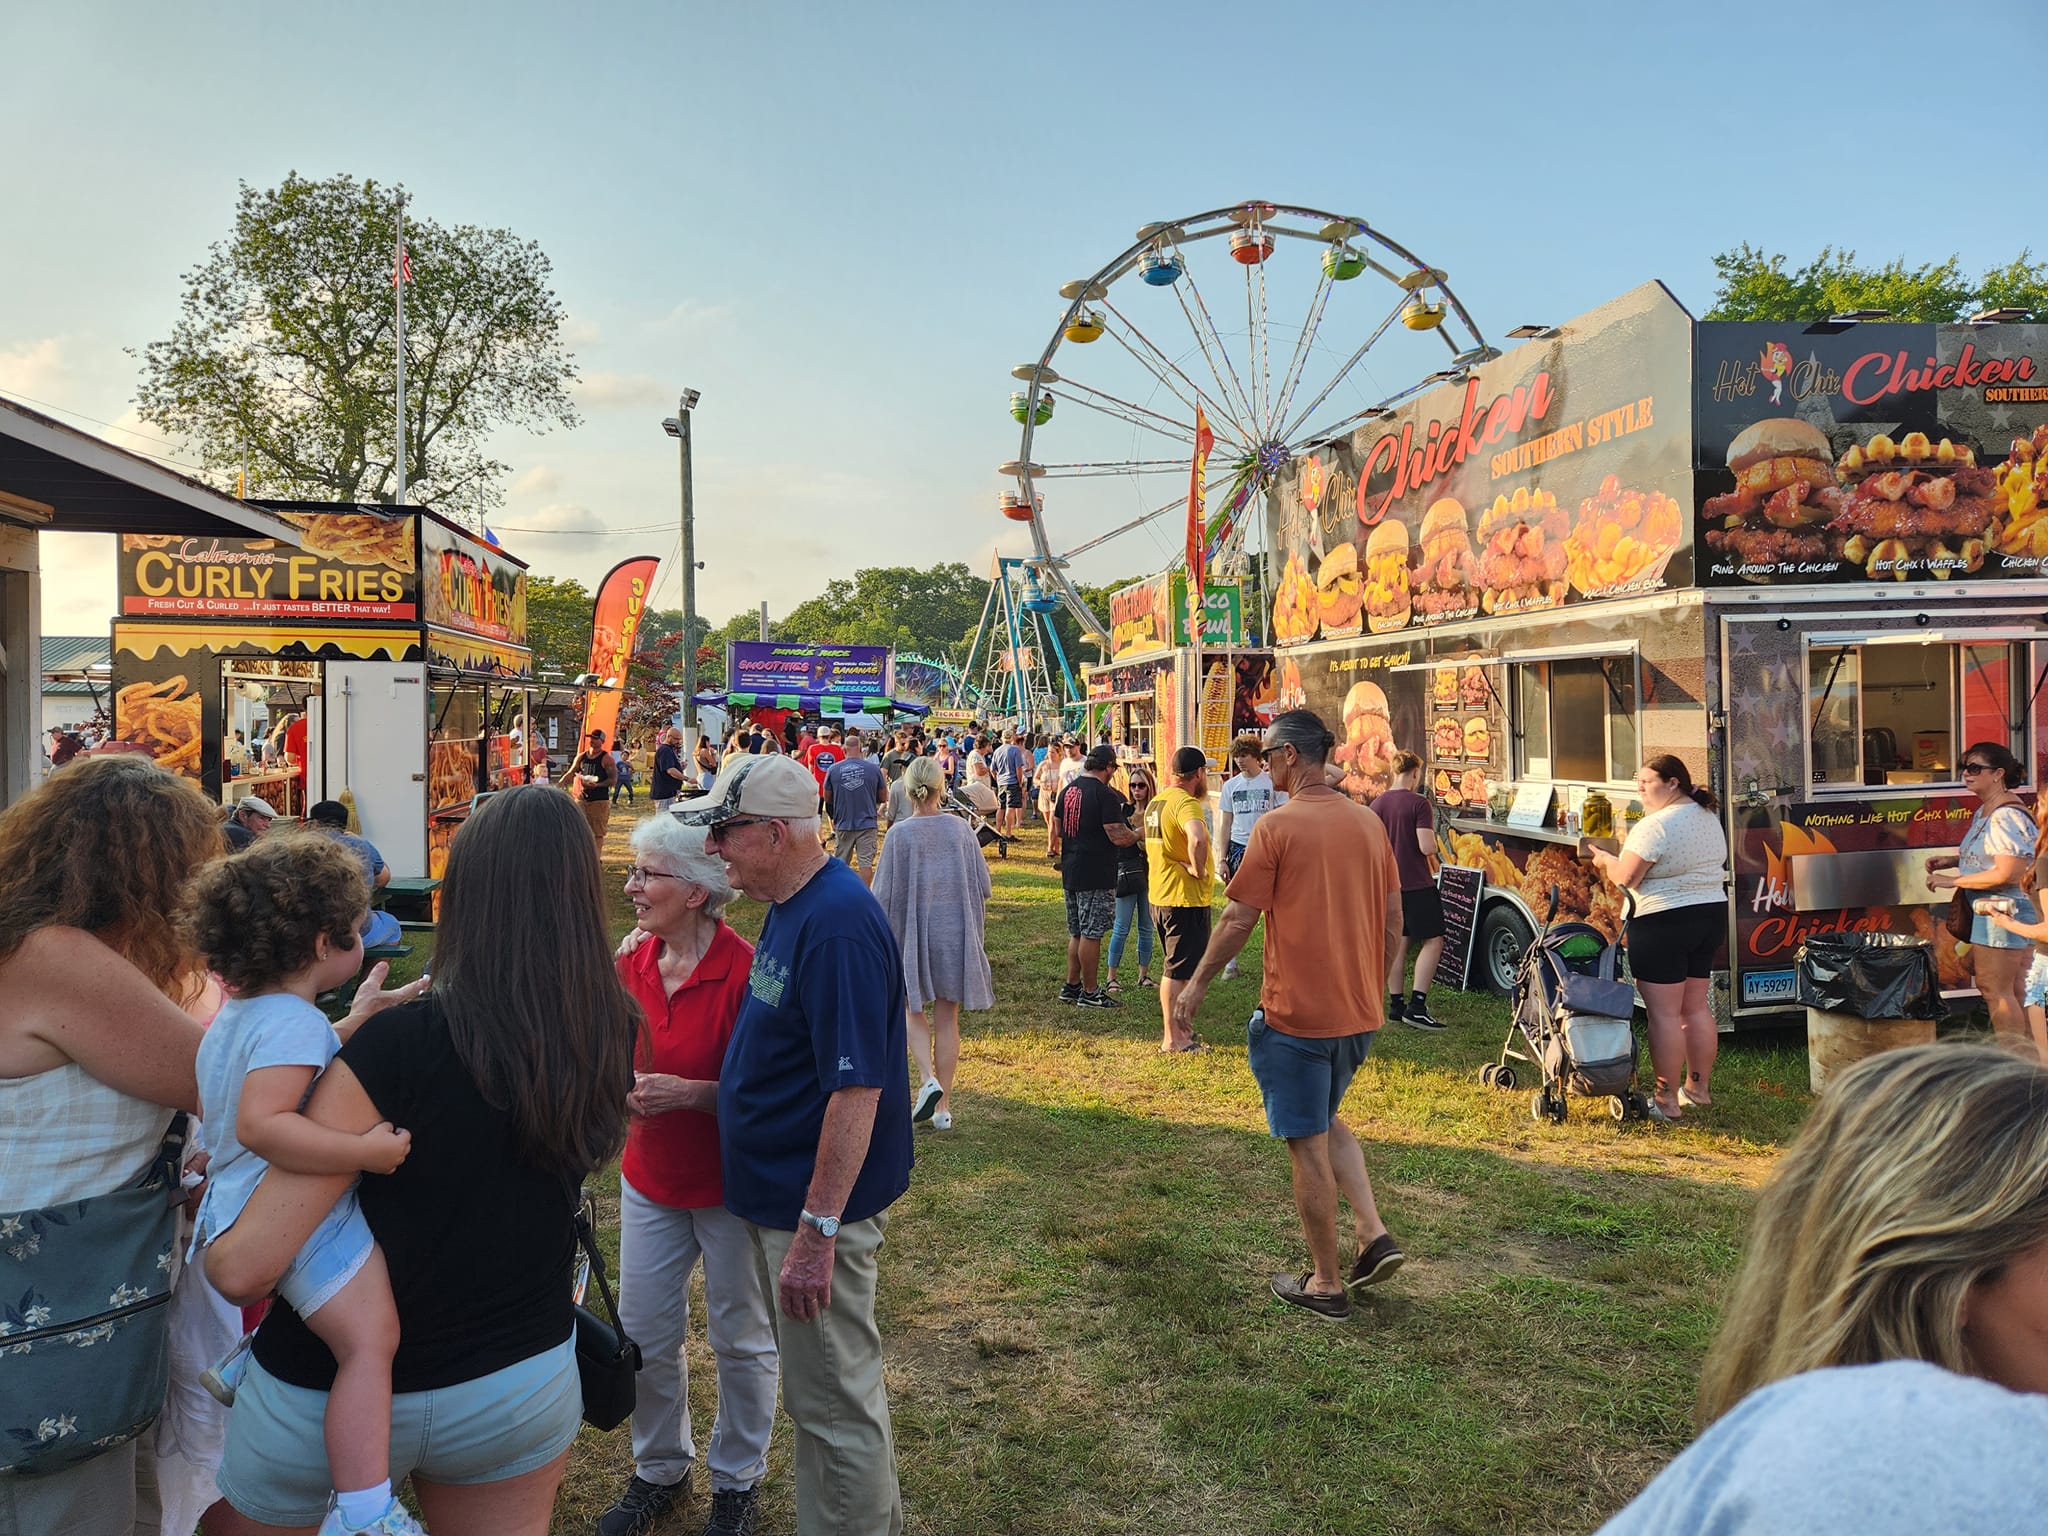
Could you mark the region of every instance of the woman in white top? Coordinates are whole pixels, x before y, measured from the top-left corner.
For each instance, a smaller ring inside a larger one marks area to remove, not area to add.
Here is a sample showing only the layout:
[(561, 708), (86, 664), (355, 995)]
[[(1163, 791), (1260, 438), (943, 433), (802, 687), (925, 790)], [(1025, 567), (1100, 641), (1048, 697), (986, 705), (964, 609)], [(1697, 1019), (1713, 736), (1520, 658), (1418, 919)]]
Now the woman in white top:
[(1711, 1105), (1710, 1077), (1719, 1044), (1711, 999), (1712, 964), (1725, 937), (1727, 844), (1711, 792), (1694, 787), (1685, 762), (1666, 754), (1646, 761), (1636, 779), (1646, 814), (1631, 830), (1619, 855), (1592, 848), (1588, 853), (1598, 872), (1635, 895), (1626, 938), (1631, 970), (1644, 1001), (1656, 1087), (1650, 1110), (1653, 1119), (1678, 1121), (1684, 1108)]

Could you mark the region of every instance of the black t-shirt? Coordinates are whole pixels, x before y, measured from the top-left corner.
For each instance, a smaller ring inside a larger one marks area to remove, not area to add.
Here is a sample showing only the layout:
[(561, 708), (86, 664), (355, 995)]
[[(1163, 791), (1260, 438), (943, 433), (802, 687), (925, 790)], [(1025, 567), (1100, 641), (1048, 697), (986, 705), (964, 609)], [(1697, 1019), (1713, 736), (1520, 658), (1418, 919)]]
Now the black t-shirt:
[(1106, 823), (1124, 824), (1130, 815), (1130, 803), (1110, 785), (1085, 773), (1074, 779), (1062, 793), (1056, 812), (1062, 845), (1063, 887), (1071, 891), (1113, 890), (1116, 883), (1119, 851), (1103, 830)]
[[(582, 800), (591, 802), (608, 800), (618, 781), (617, 765), (608, 751), (592, 751), (586, 748), (570, 766), (568, 782), (575, 785)], [(585, 773), (595, 776), (599, 782), (593, 785), (583, 784), (581, 778)]]
[(890, 751), (881, 759), (882, 765), (889, 779), (893, 782), (901, 778), (908, 766), (915, 760), (915, 754), (899, 749)]
[(683, 766), (680, 749), (665, 742), (656, 750), (650, 788), (651, 798), (658, 800), (672, 799), (678, 797), (683, 781)]
[[(573, 1332), (571, 1280), (577, 1183), (532, 1169), (520, 1159), (511, 1115), (488, 1105), (456, 1053), (438, 1003), (430, 996), (377, 1015), (364, 1024), (339, 1052), (382, 1115), (413, 1135), (409, 1157), (393, 1175), (361, 1178), (360, 1205), (385, 1255), (401, 1328), (391, 1384), (397, 1393), (432, 1390), (479, 1378), (562, 1344)], [(319, 1391), (332, 1388), (333, 1356), (281, 1299), (257, 1332), (254, 1355), (268, 1372), (290, 1384)]]

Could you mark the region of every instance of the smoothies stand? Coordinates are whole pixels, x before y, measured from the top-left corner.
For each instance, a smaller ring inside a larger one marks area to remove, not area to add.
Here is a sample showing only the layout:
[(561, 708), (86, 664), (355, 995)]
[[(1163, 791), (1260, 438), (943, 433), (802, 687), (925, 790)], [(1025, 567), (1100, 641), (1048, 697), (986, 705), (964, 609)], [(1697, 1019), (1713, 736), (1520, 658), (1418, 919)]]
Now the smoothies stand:
[(120, 616), (113, 625), (114, 729), (227, 804), (255, 793), (292, 818), (324, 798), (353, 798), (364, 831), (400, 879), (439, 878), (453, 836), (479, 794), (526, 782), (535, 683), (526, 638), (525, 565), (426, 509), (277, 501), (262, 505), (301, 531), (297, 549), (270, 539), (124, 534), (119, 551)]
[(1975, 808), (1957, 767), (1971, 742), (2006, 742), (2027, 767), (2030, 799), (2048, 758), (2038, 699), (2048, 648), (2048, 453), (2048, 326), (1697, 322), (1652, 282), (1396, 408), (1287, 468), (1268, 501), (1278, 708), (1308, 705), (1330, 721), (1347, 792), (1367, 800), (1388, 786), (1396, 748), (1421, 755), (1445, 861), (1481, 876), (1471, 982), (1505, 991), (1555, 885), (1561, 913), (1621, 935), (1622, 897), (1575, 854), (1580, 833), (1627, 835), (1639, 762), (1670, 752), (1721, 799), (1733, 871), (1716, 1008), (1733, 1025), (1794, 1007), (1794, 951), (1810, 933), (1901, 931), (1934, 943), (1945, 991), (1970, 990), (1969, 951), (1948, 937), (1923, 872), (1928, 856), (1954, 851)]

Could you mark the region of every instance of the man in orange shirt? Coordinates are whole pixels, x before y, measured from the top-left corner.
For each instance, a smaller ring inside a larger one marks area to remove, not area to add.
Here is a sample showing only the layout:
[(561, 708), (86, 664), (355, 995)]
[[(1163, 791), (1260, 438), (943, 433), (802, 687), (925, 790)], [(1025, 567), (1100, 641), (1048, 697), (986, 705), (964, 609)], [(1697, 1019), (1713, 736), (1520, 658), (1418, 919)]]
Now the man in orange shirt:
[[(1275, 719), (1261, 746), (1275, 789), (1289, 798), (1260, 818), (1226, 894), (1227, 906), (1199, 966), (1175, 1002), (1176, 1026), (1190, 1030), (1207, 987), (1242, 947), (1262, 912), (1267, 920), (1261, 1000), (1248, 1025), (1249, 1064), (1260, 1089), (1270, 1132), (1288, 1142), (1295, 1202), (1313, 1260), (1308, 1273), (1274, 1275), (1271, 1289), (1281, 1300), (1332, 1320), (1350, 1316), (1350, 1294), (1390, 1277), (1405, 1260), (1378, 1214), (1360, 1144), (1336, 1112), (1384, 1019), (1381, 983), (1403, 928), (1399, 876), (1388, 834), (1377, 818), (1326, 784), (1324, 769), (1334, 740), (1317, 714), (1293, 709)], [(1347, 1276), (1340, 1268), (1335, 1209), (1340, 1189), (1352, 1208), (1359, 1253)]]

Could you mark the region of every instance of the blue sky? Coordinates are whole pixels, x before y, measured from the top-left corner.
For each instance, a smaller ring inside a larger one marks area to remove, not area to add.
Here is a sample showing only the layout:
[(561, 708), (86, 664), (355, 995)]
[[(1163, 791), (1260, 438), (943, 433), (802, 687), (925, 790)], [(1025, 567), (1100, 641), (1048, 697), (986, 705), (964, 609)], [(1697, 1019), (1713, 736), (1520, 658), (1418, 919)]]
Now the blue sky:
[[(585, 379), (582, 428), (497, 444), (516, 474), (499, 524), (536, 570), (591, 579), (626, 553), (669, 553), (674, 535), (596, 536), (673, 517), (676, 458), (658, 424), (682, 384), (698, 388), (700, 604), (715, 622), (765, 599), (780, 610), (860, 565), (986, 559), (1023, 541), (996, 513), (996, 464), (1017, 453), (1007, 371), (1042, 348), (1062, 308), (1055, 289), (1120, 251), (1138, 226), (1257, 196), (1365, 217), (1445, 270), (1490, 339), (1523, 320), (1559, 321), (1654, 276), (1698, 312), (1711, 301), (1713, 252), (1745, 240), (1802, 259), (1830, 241), (1872, 258), (1961, 256), (1970, 271), (2011, 257), (2030, 237), (2024, 80), (1991, 62), (2048, 53), (2048, 8), (2035, 4), (1504, 5), (1226, 5), (652, 4), (328, 7), (66, 4), (0, 15), (12, 150), (0, 170), (9, 233), (0, 243), (0, 389), (133, 429), (134, 348), (169, 330), (183, 272), (228, 228), (238, 179), (269, 186), (291, 170), (402, 181), (430, 217), (508, 227), (549, 253)], [(111, 555), (102, 540), (47, 540), (46, 631), (97, 631), (111, 609)], [(1068, 548), (1138, 506), (1091, 485), (1047, 502), (1056, 544)], [(1126, 540), (1076, 566), (1090, 580), (1156, 569), (1159, 546)], [(1333, 315), (1317, 340), (1336, 344), (1358, 318)]]

